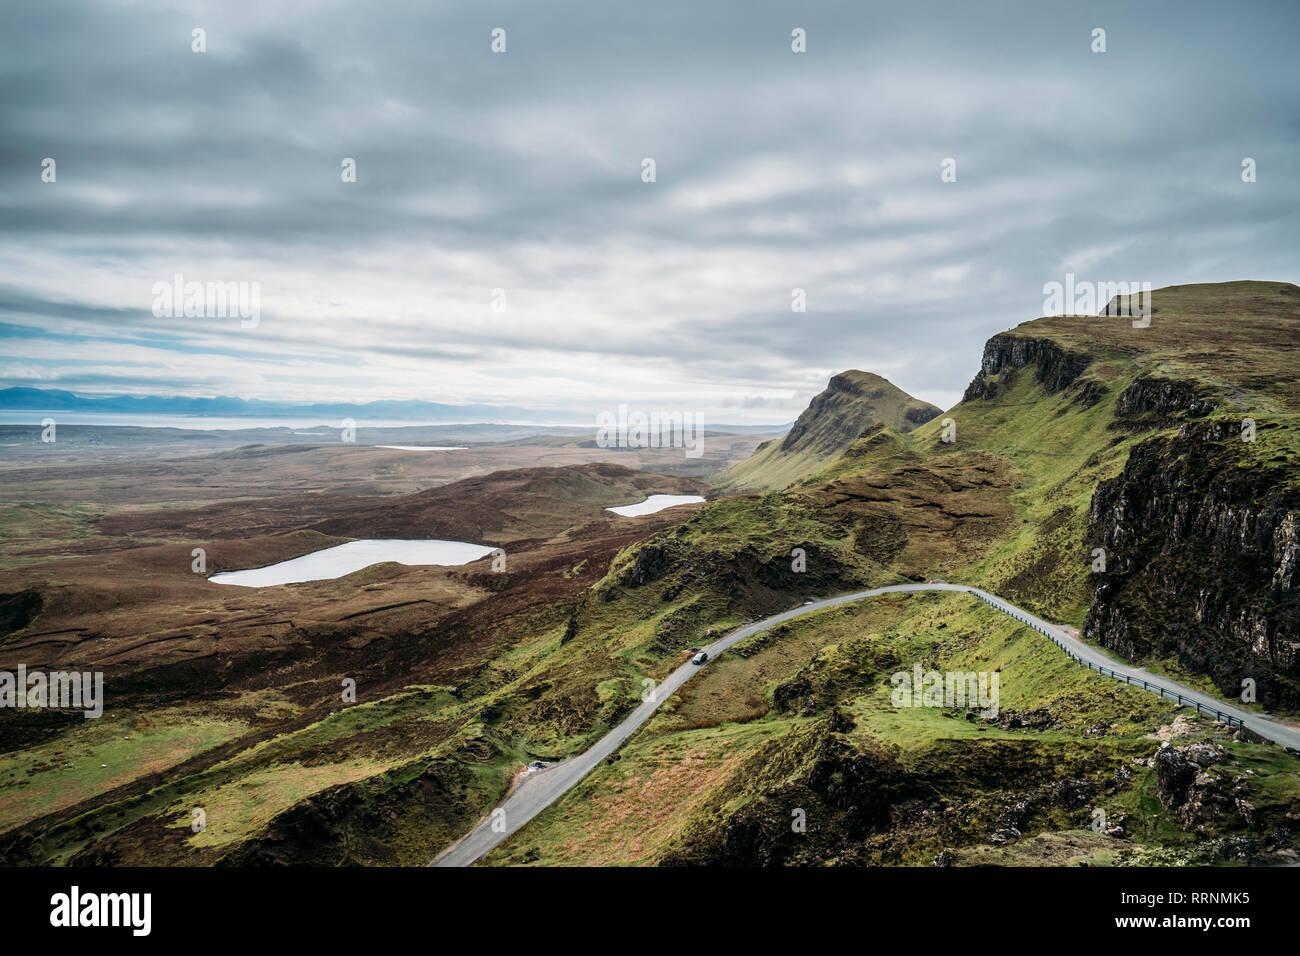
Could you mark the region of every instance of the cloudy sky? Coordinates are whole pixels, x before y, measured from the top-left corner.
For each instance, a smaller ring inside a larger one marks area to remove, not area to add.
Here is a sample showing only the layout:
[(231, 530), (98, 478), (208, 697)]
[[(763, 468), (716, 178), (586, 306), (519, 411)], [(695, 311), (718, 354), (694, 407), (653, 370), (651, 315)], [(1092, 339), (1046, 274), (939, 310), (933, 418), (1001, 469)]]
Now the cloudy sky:
[[(1055, 280), (1182, 282), (1300, 278), (1300, 84), (1294, 58), (1300, 3), (979, 3), (563, 2), (78, 3), (8, 0), (0, 13), (0, 382), (93, 393), (223, 395), (296, 401), (401, 399), (522, 405), (571, 411), (576, 419), (618, 404), (699, 412), (712, 422), (788, 422), (835, 371), (853, 367), (874, 371), (944, 408), (958, 401), (988, 336), (1043, 312), (1043, 283)], [(249, 329), (236, 318), (153, 315), (154, 285), (179, 273), (188, 281), (258, 283), (261, 322)], [(1258, 182), (1242, 183), (1242, 158), (1256, 159)], [(791, 311), (793, 288), (806, 289), (807, 312)], [(356, 159), (357, 182), (341, 182), (343, 159)], [(806, 30), (806, 54), (791, 51), (793, 29)], [(945, 158), (956, 160), (956, 183), (940, 181)], [(505, 29), (506, 52), (491, 52), (493, 29)], [(206, 30), (206, 53), (192, 51), (194, 28)], [(1105, 29), (1106, 53), (1092, 52), (1094, 28)], [(655, 182), (642, 182), (643, 159), (655, 160)], [(55, 159), (55, 182), (42, 181), (45, 158)]]

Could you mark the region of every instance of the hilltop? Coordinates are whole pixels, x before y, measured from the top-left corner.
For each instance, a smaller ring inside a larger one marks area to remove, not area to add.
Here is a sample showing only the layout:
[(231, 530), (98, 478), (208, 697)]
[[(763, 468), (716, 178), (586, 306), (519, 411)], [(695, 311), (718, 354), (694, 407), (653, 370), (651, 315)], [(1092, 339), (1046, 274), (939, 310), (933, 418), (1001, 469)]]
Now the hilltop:
[(941, 409), (914, 398), (881, 376), (858, 370), (848, 370), (831, 378), (826, 389), (817, 395), (784, 437), (760, 445), (749, 459), (719, 474), (714, 480), (717, 487), (725, 491), (770, 490), (785, 487), (834, 461), (871, 426), (883, 424), (899, 432), (908, 432), (940, 415)]

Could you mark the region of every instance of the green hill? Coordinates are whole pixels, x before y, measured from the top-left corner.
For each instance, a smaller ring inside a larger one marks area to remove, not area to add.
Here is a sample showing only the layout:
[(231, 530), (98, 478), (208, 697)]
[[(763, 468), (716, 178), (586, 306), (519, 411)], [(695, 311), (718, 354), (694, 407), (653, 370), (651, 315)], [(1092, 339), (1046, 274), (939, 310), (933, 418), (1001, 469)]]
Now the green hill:
[[(991, 337), (963, 401), (946, 414), (956, 422), (955, 441), (944, 441), (940, 420), (904, 433), (882, 422), (867, 425), (836, 454), (833, 449), (856, 422), (814, 447), (786, 473), (758, 469), (791, 465), (773, 450), (740, 466), (784, 491), (721, 496), (672, 528), (624, 552), (575, 615), (569, 658), (609, 653), (630, 663), (630, 676), (656, 672), (707, 632), (819, 595), (910, 579), (937, 577), (981, 585), (1051, 619), (1072, 624), (1114, 653), (1231, 698), (1249, 676), (1268, 709), (1300, 711), (1300, 417), (1293, 369), (1300, 340), (1300, 289), (1287, 283), (1239, 282), (1157, 289), (1150, 327), (1113, 315), (1044, 317)], [(494, 863), (655, 862), (674, 864), (1209, 863), (1256, 858), (1277, 820), (1300, 812), (1296, 757), (1175, 713), (1172, 704), (1085, 671), (1023, 627), (998, 620), (964, 598), (908, 597), (817, 614), (746, 641), (678, 695), (623, 752), (489, 858)], [(989, 722), (970, 713), (900, 709), (889, 704), (889, 674), (919, 663), (926, 667), (998, 671), (1002, 676), (1004, 717)], [(1211, 747), (1222, 762), (1185, 794), (1170, 788), (1190, 749), (1160, 750), (1160, 738)], [(804, 434), (832, 435), (823, 400)], [(1097, 806), (1116, 824), (1103, 835), (1088, 829)], [(807, 834), (791, 833), (790, 807), (807, 812)], [(1246, 418), (1255, 420), (1256, 441), (1241, 440)], [(1097, 547), (1107, 554), (1106, 571), (1093, 571)], [(804, 571), (791, 562), (793, 548), (807, 554)]]
[[(824, 557), (817, 571), (846, 588), (887, 571), (912, 579), (941, 575), (977, 583), (1049, 617), (1081, 626), (1086, 636), (1127, 657), (1204, 678), (1229, 697), (1250, 677), (1267, 705), (1300, 711), (1300, 445), (1300, 388), (1294, 373), (1300, 341), (1300, 289), (1289, 283), (1247, 281), (1156, 289), (1148, 328), (1120, 316), (1054, 316), (1028, 321), (990, 338), (962, 402), (946, 413), (956, 424), (955, 441), (941, 441), (942, 422), (930, 421), (907, 434), (873, 425), (829, 462), (789, 486), (779, 497), (723, 499), (692, 518), (688, 525), (726, 524), (725, 549), (734, 552), (748, 527), (754, 540), (802, 533)], [(1097, 548), (1106, 551), (1106, 571), (1091, 571)], [(1242, 441), (1245, 419), (1254, 422), (1253, 441)], [(769, 561), (790, 549), (773, 542)], [(735, 515), (724, 523), (715, 512), (729, 507)]]
[[(619, 557), (574, 615), (565, 667), (604, 654), (628, 662), (630, 688), (641, 673), (657, 674), (712, 629), (789, 607), (805, 597), (930, 576), (977, 584), (1051, 619), (1074, 625), (1110, 651), (1228, 698), (1250, 677), (1265, 708), (1296, 712), (1300, 639), (1300, 425), (1292, 372), (1300, 339), (1300, 289), (1285, 283), (1245, 282), (1157, 289), (1150, 327), (1116, 315), (1044, 317), (990, 337), (964, 400), (948, 412), (957, 430), (948, 442), (938, 419), (904, 433), (879, 422), (868, 426), (835, 457), (779, 492), (724, 495)], [(998, 620), (962, 597), (906, 597), (814, 615), (746, 642), (675, 698), (622, 753), (488, 859), (496, 863), (642, 862), (757, 865), (791, 863), (1209, 863), (1255, 858), (1277, 821), (1300, 811), (1296, 758), (1177, 712), (1171, 704), (1078, 668), (1030, 630)], [(889, 700), (890, 673), (915, 666), (1000, 672), (1004, 715), (994, 722), (967, 712), (898, 709)], [(1186, 794), (1169, 789), (1190, 747), (1210, 745), (1223, 763)], [(1088, 829), (1097, 806), (1118, 822), (1105, 836)], [(791, 835), (790, 807), (807, 811), (807, 835)], [(1242, 441), (1242, 420), (1255, 420), (1256, 441)], [(1245, 805), (1219, 795), (1240, 784)], [(1097, 547), (1107, 552), (1106, 570), (1093, 571)], [(807, 555), (801, 571), (790, 559), (794, 548)]]
[(825, 390), (817, 395), (784, 437), (762, 444), (749, 458), (716, 476), (714, 484), (723, 491), (774, 490), (787, 487), (835, 460), (871, 426), (882, 424), (899, 432), (908, 432), (939, 415), (941, 409), (912, 397), (882, 377), (869, 372), (850, 370), (834, 376)]

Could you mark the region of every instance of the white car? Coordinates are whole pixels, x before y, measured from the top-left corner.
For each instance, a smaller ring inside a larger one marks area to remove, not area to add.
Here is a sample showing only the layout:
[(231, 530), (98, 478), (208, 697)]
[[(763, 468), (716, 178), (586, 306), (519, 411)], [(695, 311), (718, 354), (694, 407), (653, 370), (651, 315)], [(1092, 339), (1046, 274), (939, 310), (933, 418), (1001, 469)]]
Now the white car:
[(702, 665), (710, 658), (706, 651), (701, 651), (691, 659), (691, 662), (696, 665)]

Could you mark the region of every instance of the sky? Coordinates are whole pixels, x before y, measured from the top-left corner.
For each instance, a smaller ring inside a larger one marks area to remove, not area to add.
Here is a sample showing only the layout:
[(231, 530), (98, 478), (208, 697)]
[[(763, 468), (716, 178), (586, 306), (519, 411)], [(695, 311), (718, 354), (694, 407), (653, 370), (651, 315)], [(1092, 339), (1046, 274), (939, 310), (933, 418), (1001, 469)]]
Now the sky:
[[(1065, 279), (1173, 283), (1300, 278), (1300, 73), (1293, 62), (1300, 3), (979, 3), (565, 2), (78, 3), (6, 0), (0, 25), (0, 384), (58, 388), (89, 394), (229, 396), (298, 402), (397, 399), (520, 405), (582, 420), (623, 404), (739, 424), (790, 422), (836, 371), (864, 368), (945, 409), (959, 401), (989, 336), (1044, 313), (1044, 284)], [(180, 275), (188, 282), (239, 283), (258, 299), (257, 321), (159, 308), (158, 289)], [(1255, 159), (1256, 182), (1241, 181), (1244, 158)], [(356, 182), (343, 182), (344, 159), (355, 160)], [(807, 311), (793, 311), (794, 289), (803, 289)]]

